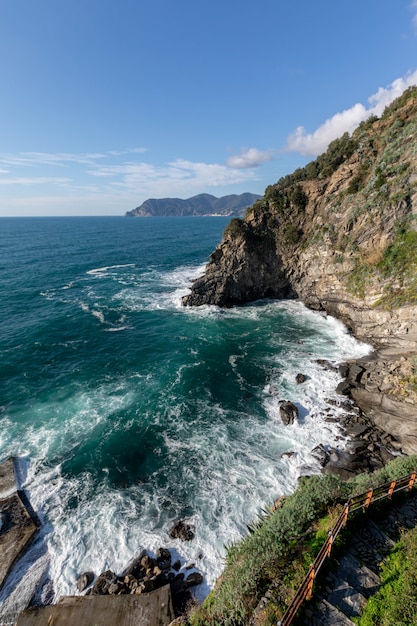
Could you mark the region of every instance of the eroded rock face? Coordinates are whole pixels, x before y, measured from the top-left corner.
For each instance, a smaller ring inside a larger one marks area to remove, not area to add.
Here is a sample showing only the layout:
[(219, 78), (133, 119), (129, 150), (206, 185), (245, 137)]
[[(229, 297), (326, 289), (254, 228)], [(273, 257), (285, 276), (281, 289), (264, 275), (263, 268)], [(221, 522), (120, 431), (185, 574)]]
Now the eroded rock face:
[(209, 304), (227, 307), (264, 298), (283, 298), (295, 295), (276, 254), (274, 238), (269, 237), (259, 238), (250, 229), (243, 227), (241, 232), (233, 237), (226, 237), (213, 253), (207, 266), (205, 275), (195, 281), (191, 293), (183, 298), (183, 304), (187, 306), (198, 306)]
[[(417, 308), (415, 296), (416, 254), (409, 253), (407, 266), (395, 265), (381, 270), (386, 253), (400, 243), (398, 232), (407, 232), (412, 243), (417, 227), (417, 194), (415, 188), (417, 165), (417, 89), (413, 89), (378, 120), (356, 130), (352, 137), (354, 148), (345, 152), (345, 143), (337, 161), (332, 161), (332, 155), (326, 155), (322, 164), (312, 163), (313, 168), (326, 167), (310, 176), (287, 177), (267, 189), (264, 198), (253, 206), (242, 223), (235, 223), (236, 228), (225, 231), (224, 239), (211, 256), (204, 276), (199, 278), (182, 302), (186, 305), (214, 304), (220, 306), (231, 306), (267, 297), (276, 298), (298, 297), (310, 308), (326, 312), (341, 320), (356, 337), (369, 343), (379, 352), (360, 365), (364, 369), (339, 388), (341, 392), (352, 397), (380, 426), (400, 439), (405, 452), (417, 452), (417, 435), (416, 396), (405, 383), (416, 376), (415, 368), (410, 374), (409, 360), (417, 356)], [(406, 357), (392, 374), (392, 359)]]

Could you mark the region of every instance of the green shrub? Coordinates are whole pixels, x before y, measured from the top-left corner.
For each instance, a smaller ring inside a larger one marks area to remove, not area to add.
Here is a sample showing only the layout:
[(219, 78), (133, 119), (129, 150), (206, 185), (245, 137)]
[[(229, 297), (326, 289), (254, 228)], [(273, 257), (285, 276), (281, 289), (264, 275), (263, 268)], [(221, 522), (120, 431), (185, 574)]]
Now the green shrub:
[(230, 222), (226, 227), (223, 234), (223, 238), (229, 237), (232, 238), (236, 238), (244, 232), (245, 228), (245, 224), (243, 220), (239, 218), (232, 218)]
[(382, 568), (381, 575), (381, 587), (377, 594), (370, 598), (361, 616), (354, 621), (361, 626), (417, 626), (417, 527), (404, 535), (402, 541), (398, 542), (387, 558)]

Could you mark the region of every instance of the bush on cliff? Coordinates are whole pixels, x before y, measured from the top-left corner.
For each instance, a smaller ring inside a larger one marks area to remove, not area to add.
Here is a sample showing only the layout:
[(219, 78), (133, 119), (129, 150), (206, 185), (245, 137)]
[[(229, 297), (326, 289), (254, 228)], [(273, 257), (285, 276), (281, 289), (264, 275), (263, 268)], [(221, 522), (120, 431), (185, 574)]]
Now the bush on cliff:
[(245, 224), (243, 220), (239, 218), (232, 218), (228, 225), (226, 227), (223, 234), (224, 239), (228, 237), (233, 239), (237, 237), (244, 232), (245, 228)]

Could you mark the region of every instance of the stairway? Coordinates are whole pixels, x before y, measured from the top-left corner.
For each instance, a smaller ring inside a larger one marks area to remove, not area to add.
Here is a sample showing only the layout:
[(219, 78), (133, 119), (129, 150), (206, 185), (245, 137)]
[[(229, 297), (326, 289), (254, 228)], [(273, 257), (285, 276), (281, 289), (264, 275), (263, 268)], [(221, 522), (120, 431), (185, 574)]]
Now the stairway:
[(355, 626), (350, 618), (359, 616), (369, 597), (377, 592), (381, 582), (379, 576), (380, 564), (400, 538), (402, 530), (414, 528), (417, 524), (417, 494), (415, 490), (409, 494), (394, 496), (391, 506), (376, 507), (359, 516), (350, 526), (348, 538), (342, 547), (335, 549), (334, 554), (318, 577), (312, 600), (306, 603), (299, 616), (294, 622), (295, 626)]

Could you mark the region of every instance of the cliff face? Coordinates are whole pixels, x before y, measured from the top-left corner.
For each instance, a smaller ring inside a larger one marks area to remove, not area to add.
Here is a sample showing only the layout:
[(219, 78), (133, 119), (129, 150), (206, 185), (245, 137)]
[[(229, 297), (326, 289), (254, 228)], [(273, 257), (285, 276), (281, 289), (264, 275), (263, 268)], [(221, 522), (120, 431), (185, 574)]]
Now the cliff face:
[[(384, 360), (403, 359), (399, 372), (393, 374), (385, 362), (377, 376), (374, 363), (373, 378), (354, 381), (357, 388), (357, 401), (362, 401), (369, 411), (384, 399), (387, 415), (394, 415), (394, 407), (388, 407), (390, 401), (395, 401), (397, 411), (410, 421), (406, 429), (400, 426), (400, 416), (381, 418), (385, 428), (405, 440), (404, 430), (417, 429), (417, 376), (415, 356), (417, 349), (417, 88), (411, 88), (389, 107), (379, 119), (373, 118), (361, 124), (351, 137), (346, 135), (331, 144), (326, 154), (267, 188), (264, 196), (249, 209), (244, 220), (234, 219), (225, 231), (223, 240), (211, 256), (204, 276), (196, 281), (190, 294), (184, 298), (184, 305), (214, 304), (228, 306), (264, 297), (281, 298), (295, 295), (311, 308), (323, 310), (343, 320), (356, 336), (369, 342), (384, 352)], [(417, 451), (417, 435), (414, 444), (409, 438), (408, 452)], [(384, 413), (381, 406), (374, 416), (376, 421)]]

